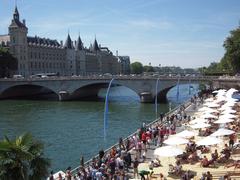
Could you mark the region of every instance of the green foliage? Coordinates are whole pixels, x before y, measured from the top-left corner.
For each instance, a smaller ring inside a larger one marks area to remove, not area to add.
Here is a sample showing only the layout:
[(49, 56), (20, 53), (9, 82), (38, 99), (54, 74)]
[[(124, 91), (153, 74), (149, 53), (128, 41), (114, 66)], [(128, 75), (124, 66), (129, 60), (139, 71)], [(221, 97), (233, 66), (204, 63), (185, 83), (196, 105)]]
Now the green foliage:
[(238, 29), (233, 30), (230, 32), (230, 36), (225, 40), (224, 45), (223, 45), (226, 51), (222, 60), (221, 59), (221, 63), (224, 63), (232, 69), (233, 73), (239, 73), (240, 71), (240, 28), (236, 28)]
[(146, 65), (144, 66), (143, 67), (143, 72), (154, 72), (154, 70), (152, 66), (148, 66)]
[(206, 90), (206, 85), (202, 83), (200, 83), (199, 86), (199, 90), (201, 91)]
[(43, 157), (43, 143), (37, 140), (33, 139), (32, 134), (27, 133), (20, 136), (13, 140), (9, 140), (6, 136), (0, 143), (0, 180), (10, 180), (14, 179), (23, 180), (39, 180), (46, 177), (48, 174), (48, 168), (50, 167), (50, 163), (49, 159)]
[(138, 62), (133, 62), (135, 63), (131, 63), (131, 73), (134, 74), (141, 74), (143, 71), (143, 67), (142, 63)]
[(223, 57), (219, 63), (214, 63), (216, 62), (211, 63), (208, 68), (204, 67), (200, 68), (199, 69), (202, 74), (209, 75), (214, 75), (231, 74), (235, 74), (240, 72), (240, 28), (236, 28), (238, 29), (233, 30), (230, 32), (230, 36), (225, 40), (223, 45), (226, 51)]
[(12, 71), (16, 71), (17, 70), (18, 62), (17, 64), (17, 59), (12, 56), (7, 48), (0, 47), (0, 78), (3, 77), (9, 77)]

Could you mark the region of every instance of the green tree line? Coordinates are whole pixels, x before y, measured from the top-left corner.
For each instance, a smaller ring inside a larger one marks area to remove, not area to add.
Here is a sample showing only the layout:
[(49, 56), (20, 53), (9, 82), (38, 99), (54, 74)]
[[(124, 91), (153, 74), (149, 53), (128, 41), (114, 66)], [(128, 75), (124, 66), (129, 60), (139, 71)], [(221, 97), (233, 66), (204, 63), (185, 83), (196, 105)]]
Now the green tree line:
[(239, 27), (235, 29), (231, 31), (230, 30), (230, 34), (226, 39), (223, 44), (223, 46), (225, 50), (224, 56), (222, 58), (219, 63), (214, 62), (212, 63), (207, 67), (203, 67), (199, 69), (203, 74), (211, 74), (215, 75), (219, 74), (229, 74), (233, 75), (237, 73), (240, 73), (240, 27)]
[(8, 48), (0, 47), (0, 78), (6, 77), (10, 77), (13, 72), (17, 70), (18, 64), (17, 59), (13, 57), (11, 53), (10, 53)]

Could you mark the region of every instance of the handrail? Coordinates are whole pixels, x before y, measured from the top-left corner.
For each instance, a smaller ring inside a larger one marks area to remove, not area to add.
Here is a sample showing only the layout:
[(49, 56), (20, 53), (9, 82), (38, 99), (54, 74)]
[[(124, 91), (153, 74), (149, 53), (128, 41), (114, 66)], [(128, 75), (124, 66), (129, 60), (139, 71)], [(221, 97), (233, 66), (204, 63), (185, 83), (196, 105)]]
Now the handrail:
[[(178, 111), (184, 104), (185, 108), (189, 107), (191, 104), (191, 100), (188, 100), (183, 103), (177, 106), (173, 109), (172, 110), (167, 112), (165, 115), (166, 116), (168, 116), (172, 114), (176, 113), (176, 111)], [(89, 165), (92, 161), (93, 158), (98, 158), (99, 155), (95, 155), (95, 156), (84, 163), (85, 168), (86, 167), (89, 166)], [(146, 125), (147, 128), (159, 122), (160, 119), (158, 117), (157, 119), (153, 121)], [(113, 147), (116, 147), (120, 144), (118, 143), (115, 144), (108, 148), (104, 151), (104, 154), (108, 153)], [(131, 137), (132, 137), (138, 133), (136, 130), (135, 132), (131, 134), (125, 138), (124, 137), (123, 142), (127, 142), (125, 141), (130, 138)], [(76, 174), (78, 169), (82, 166), (78, 166), (71, 171), (72, 174)], [(165, 124), (166, 122), (166, 120), (165, 120), (161, 122), (161, 124)]]

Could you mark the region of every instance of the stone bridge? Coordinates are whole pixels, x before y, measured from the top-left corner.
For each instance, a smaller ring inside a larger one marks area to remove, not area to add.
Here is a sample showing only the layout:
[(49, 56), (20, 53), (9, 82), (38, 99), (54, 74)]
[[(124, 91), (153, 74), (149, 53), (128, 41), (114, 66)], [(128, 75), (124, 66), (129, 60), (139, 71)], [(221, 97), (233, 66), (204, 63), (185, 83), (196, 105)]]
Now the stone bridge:
[[(165, 101), (167, 92), (173, 87), (177, 85), (179, 79), (179, 84), (198, 83), (203, 83), (208, 84), (212, 87), (217, 88), (225, 86), (224, 83), (224, 79), (220, 79), (217, 77), (163, 77), (139, 76), (131, 77), (133, 76), (116, 76), (114, 77), (65, 77), (43, 78), (15, 79), (0, 79), (0, 99), (16, 98), (17, 97), (36, 96), (42, 94), (46, 94), (50, 93), (54, 94), (57, 99), (61, 101), (70, 100), (80, 100), (86, 98), (86, 99), (94, 97), (96, 98), (98, 93), (101, 88), (106, 88), (112, 78), (114, 78), (113, 85), (121, 85), (126, 87), (134, 91), (140, 96), (141, 102), (145, 103), (149, 102), (153, 102), (157, 94), (159, 103)], [(236, 80), (230, 82), (233, 84), (236, 89)], [(158, 78), (159, 80), (158, 86), (156, 94), (156, 84)]]

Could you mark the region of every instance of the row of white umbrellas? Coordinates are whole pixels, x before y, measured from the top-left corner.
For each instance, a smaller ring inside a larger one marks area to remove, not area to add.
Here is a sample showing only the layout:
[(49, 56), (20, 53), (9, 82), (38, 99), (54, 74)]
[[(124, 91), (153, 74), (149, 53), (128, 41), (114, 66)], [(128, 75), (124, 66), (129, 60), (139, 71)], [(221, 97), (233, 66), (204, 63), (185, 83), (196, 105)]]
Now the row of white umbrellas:
[[(211, 125), (207, 123), (209, 118), (215, 119), (214, 123), (218, 124), (222, 124), (234, 121), (234, 119), (238, 117), (234, 114), (237, 112), (231, 108), (235, 105), (237, 100), (232, 98), (232, 94), (238, 90), (232, 89), (227, 91), (222, 89), (212, 92), (216, 94), (217, 99), (209, 98), (205, 100), (204, 107), (200, 108), (198, 112), (204, 112), (204, 114), (199, 118), (190, 121), (191, 126), (190, 127), (194, 129), (210, 127)], [(189, 140), (184, 138), (189, 138), (195, 136), (195, 134), (193, 131), (185, 130), (179, 133), (174, 136), (170, 137), (163, 142), (168, 145), (163, 147), (157, 148), (154, 152), (154, 154), (159, 156), (166, 157), (171, 157), (179, 155), (184, 151), (176, 147), (170, 146), (173, 145), (188, 144)], [(218, 138), (220, 136), (230, 135), (236, 132), (224, 128), (220, 128), (209, 136), (206, 137), (196, 142), (197, 146), (204, 145), (206, 146), (218, 144), (222, 142), (222, 139)], [(221, 106), (220, 102), (227, 102)], [(220, 114), (219, 117), (213, 114), (214, 113)]]
[[(191, 131), (185, 130), (181, 132), (171, 137), (164, 141), (165, 144), (167, 144), (167, 146), (165, 146), (158, 148), (154, 151), (154, 155), (165, 157), (171, 157), (179, 155), (183, 153), (183, 150), (180, 149), (170, 145), (175, 145), (186, 144), (190, 141), (184, 138), (187, 138), (195, 136), (195, 133)], [(197, 145), (199, 146), (203, 145), (208, 146), (217, 144), (222, 143), (222, 139), (218, 138), (219, 136), (230, 135), (236, 132), (233, 131), (228, 129), (221, 128), (209, 136), (206, 137), (196, 142)]]

